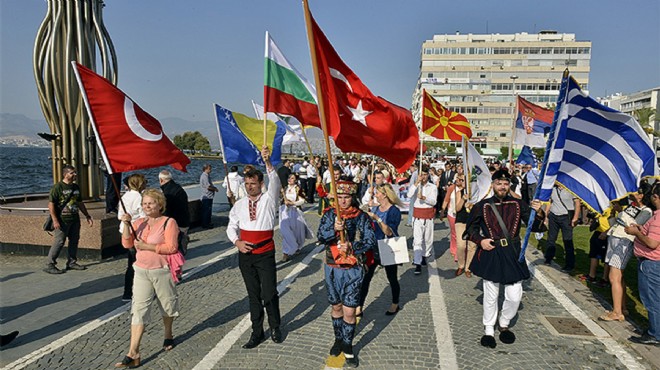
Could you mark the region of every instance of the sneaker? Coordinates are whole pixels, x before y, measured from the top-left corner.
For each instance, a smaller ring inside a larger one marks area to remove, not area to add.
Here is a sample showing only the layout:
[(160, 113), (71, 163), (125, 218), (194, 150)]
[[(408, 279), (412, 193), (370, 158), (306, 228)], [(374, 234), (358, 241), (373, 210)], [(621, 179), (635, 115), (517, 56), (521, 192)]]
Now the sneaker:
[(638, 337), (632, 336), (628, 338), (628, 340), (634, 343), (648, 345), (660, 346), (660, 341), (651, 336), (647, 334), (644, 334)]
[(88, 269), (86, 267), (78, 264), (79, 263), (74, 262), (69, 264), (68, 264), (66, 268), (68, 270), (76, 270), (80, 271)]
[(43, 270), (45, 272), (51, 274), (62, 274), (66, 272), (64, 271), (59, 269), (53, 264), (49, 264), (48, 267)]
[(415, 275), (420, 275), (422, 271), (421, 265), (416, 265), (414, 272)]

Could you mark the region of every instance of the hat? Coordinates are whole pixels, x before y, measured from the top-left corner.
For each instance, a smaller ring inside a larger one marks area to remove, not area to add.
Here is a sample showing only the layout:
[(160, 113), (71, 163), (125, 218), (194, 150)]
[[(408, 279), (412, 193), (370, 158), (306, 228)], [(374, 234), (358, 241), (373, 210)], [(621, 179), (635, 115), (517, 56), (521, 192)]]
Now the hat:
[(511, 180), (511, 176), (507, 170), (505, 169), (501, 169), (493, 173), (492, 177), (492, 181), (499, 180), (505, 180), (510, 182)]
[(308, 164), (308, 163), (309, 162), (305, 161), (302, 163), (303, 164), (301, 165), (306, 167)]
[(357, 184), (353, 182), (349, 181), (339, 181), (336, 183), (337, 187), (337, 194), (346, 194), (353, 195), (357, 193)]

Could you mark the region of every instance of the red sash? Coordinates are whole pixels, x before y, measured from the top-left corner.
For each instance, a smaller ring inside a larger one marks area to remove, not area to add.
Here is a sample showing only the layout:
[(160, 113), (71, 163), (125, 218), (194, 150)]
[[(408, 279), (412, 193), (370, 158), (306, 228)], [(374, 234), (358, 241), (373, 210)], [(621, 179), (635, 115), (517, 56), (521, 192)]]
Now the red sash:
[(427, 208), (422, 208), (414, 207), (413, 212), (413, 217), (419, 219), (433, 219), (435, 216), (435, 209), (431, 207)]
[(262, 254), (269, 251), (274, 250), (275, 245), (273, 239), (274, 234), (273, 230), (246, 230), (240, 229), (240, 239), (246, 242), (258, 246), (251, 251), (252, 254)]

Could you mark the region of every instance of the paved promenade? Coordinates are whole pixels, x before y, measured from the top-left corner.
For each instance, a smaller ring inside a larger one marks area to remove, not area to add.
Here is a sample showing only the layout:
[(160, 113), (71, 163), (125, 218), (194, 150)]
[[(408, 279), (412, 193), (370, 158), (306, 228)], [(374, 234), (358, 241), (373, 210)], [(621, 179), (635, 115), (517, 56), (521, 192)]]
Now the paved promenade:
[[(359, 324), (355, 340), (362, 369), (649, 369), (660, 368), (660, 348), (633, 346), (625, 340), (634, 329), (630, 323), (603, 323), (591, 320), (604, 309), (585, 287), (548, 266), (535, 266), (542, 261), (536, 250), (527, 251), (534, 277), (524, 284), (525, 292), (519, 314), (512, 327), (518, 338), (513, 345), (499, 343), (495, 349), (480, 347), (482, 285), (479, 278), (454, 277), (455, 264), (448, 250), (448, 230), (444, 223), (437, 223), (435, 234), (435, 260), (416, 277), (410, 264), (399, 268), (402, 310), (396, 316), (385, 316), (391, 297), (384, 270), (377, 270), (372, 283), (363, 319)], [(226, 213), (215, 216), (216, 228), (209, 230), (193, 229), (184, 281), (178, 287), (182, 315), (173, 323), (177, 347), (168, 353), (162, 350), (162, 323), (157, 320), (147, 327), (141, 346), (142, 369), (309, 369), (342, 368), (344, 359), (327, 355), (333, 339), (329, 308), (323, 283), (321, 248), (313, 240), (290, 261), (277, 264), (285, 342), (277, 345), (269, 340), (253, 350), (242, 349), (250, 334), (247, 297), (238, 267), (236, 250), (225, 237)], [(129, 305), (120, 301), (126, 260), (122, 258), (100, 261), (81, 261), (89, 270), (50, 276), (42, 271), (46, 257), (0, 256), (1, 333), (20, 330), (20, 336), (0, 352), (0, 368), (8, 369), (109, 369), (124, 356), (128, 348), (130, 322)], [(313, 209), (305, 215), (312, 229), (317, 230), (319, 218)], [(410, 236), (413, 230), (402, 223), (400, 233)]]

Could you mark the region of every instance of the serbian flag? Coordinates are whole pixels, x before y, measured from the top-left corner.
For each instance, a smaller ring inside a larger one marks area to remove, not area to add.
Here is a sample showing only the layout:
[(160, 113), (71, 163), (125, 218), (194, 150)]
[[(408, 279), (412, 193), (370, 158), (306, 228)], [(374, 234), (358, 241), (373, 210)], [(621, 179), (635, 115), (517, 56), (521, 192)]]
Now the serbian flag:
[(345, 152), (352, 152), (377, 155), (395, 166), (398, 172), (403, 172), (410, 166), (419, 150), (419, 135), (411, 113), (407, 110), (373, 94), (341, 59), (310, 14), (313, 41), (319, 78), (319, 95), (323, 102), (325, 118), (329, 136), (333, 137), (336, 146)]
[(267, 31), (266, 33), (265, 48), (264, 85), (264, 99), (266, 111), (294, 117), (304, 125), (309, 126), (320, 127), (320, 122), (317, 102), (316, 89), (289, 61), (279, 49)]
[(546, 140), (545, 136), (550, 132), (550, 128), (553, 120), (554, 114), (553, 110), (543, 108), (531, 103), (518, 95), (518, 112), (515, 127), (515, 132), (514, 143), (524, 145), (531, 147), (537, 147), (546, 148)]
[(442, 140), (461, 141), (463, 136), (469, 138), (473, 137), (470, 125), (467, 119), (462, 115), (447, 109), (438, 102), (424, 89), (422, 109), (423, 110), (422, 121), (422, 131), (426, 134)]
[(185, 172), (190, 160), (182, 151), (175, 146), (163, 132), (161, 124), (153, 117), (144, 111), (125, 94), (109, 81), (91, 70), (73, 61), (71, 61), (80, 88), (102, 157), (107, 167), (109, 173), (126, 172), (169, 165), (178, 170)]

